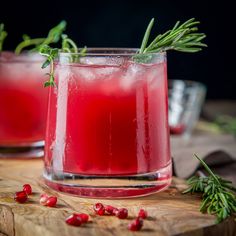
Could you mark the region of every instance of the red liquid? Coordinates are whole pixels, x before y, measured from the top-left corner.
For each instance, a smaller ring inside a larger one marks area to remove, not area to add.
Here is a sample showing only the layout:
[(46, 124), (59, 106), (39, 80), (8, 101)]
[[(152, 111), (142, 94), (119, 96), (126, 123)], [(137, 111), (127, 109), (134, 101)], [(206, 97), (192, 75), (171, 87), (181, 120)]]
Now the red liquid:
[(33, 142), (44, 140), (46, 122), (47, 96), (48, 91), (43, 86), (43, 81), (45, 80), (44, 71), (40, 68), (42, 61), (31, 61), (30, 57), (22, 56), (14, 56), (14, 54), (7, 53), (8, 58), (1, 59), (0, 62), (0, 146), (5, 146), (12, 145), (16, 146), (25, 144), (29, 144)]
[(180, 135), (184, 133), (185, 129), (185, 125), (183, 124), (179, 124), (174, 126), (170, 125), (170, 134), (176, 135)]
[(128, 63), (121, 66), (85, 66), (76, 64), (70, 65), (56, 65), (56, 81), (59, 87), (50, 89), (49, 102), (49, 108), (46, 137), (45, 160), (46, 169), (76, 174), (91, 175), (126, 175), (153, 172), (165, 167), (170, 163), (169, 137), (168, 116), (166, 68), (166, 63), (146, 65)]

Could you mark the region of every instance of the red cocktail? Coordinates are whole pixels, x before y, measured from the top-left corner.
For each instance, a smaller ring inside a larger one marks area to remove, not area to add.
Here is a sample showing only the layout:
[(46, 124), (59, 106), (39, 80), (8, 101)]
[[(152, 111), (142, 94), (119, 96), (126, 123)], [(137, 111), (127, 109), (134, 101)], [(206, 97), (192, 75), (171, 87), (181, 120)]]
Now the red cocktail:
[(80, 57), (75, 63), (70, 63), (71, 54), (61, 53), (59, 61), (55, 65), (55, 75), (57, 87), (50, 87), (45, 152), (45, 176), (47, 184), (56, 189), (67, 192), (84, 196), (99, 197), (124, 197), (144, 195), (162, 190), (169, 185), (171, 178), (171, 164), (169, 144), (167, 89), (167, 76), (165, 54), (161, 53), (151, 54), (148, 63), (140, 63), (135, 60), (134, 50), (106, 50), (106, 52), (97, 49), (89, 51), (85, 57)]
[[(24, 54), (17, 56), (13, 53), (7, 52), (0, 53), (0, 148), (17, 147), (21, 147), (42, 146), (42, 142), (44, 139), (46, 123), (47, 97), (48, 91), (43, 88), (43, 84), (45, 71), (41, 69), (42, 57), (34, 54)], [(17, 156), (17, 153), (13, 154)]]

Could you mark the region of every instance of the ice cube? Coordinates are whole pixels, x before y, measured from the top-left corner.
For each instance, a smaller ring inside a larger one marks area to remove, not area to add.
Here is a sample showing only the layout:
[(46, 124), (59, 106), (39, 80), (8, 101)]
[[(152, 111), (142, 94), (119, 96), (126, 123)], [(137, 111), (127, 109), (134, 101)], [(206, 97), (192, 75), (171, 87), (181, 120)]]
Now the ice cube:
[(117, 56), (85, 56), (80, 58), (80, 62), (81, 64), (92, 65), (106, 65), (115, 66), (119, 66), (123, 64), (124, 64), (125, 58), (124, 58)]
[(122, 77), (120, 82), (120, 86), (125, 90), (126, 90), (130, 89), (135, 82), (142, 79), (142, 76), (141, 76), (145, 71), (144, 66), (140, 64), (132, 63), (130, 63), (124, 71), (124, 73)]
[(162, 63), (158, 63), (160, 64), (150, 65), (148, 69), (148, 71), (146, 76), (148, 84), (149, 84), (149, 89), (151, 90), (155, 89), (154, 90), (163, 85), (164, 81), (166, 78), (166, 68), (164, 64)]
[(25, 54), (25, 53), (18, 55), (13, 54), (15, 53), (9, 52), (4, 52), (0, 54), (0, 73), (1, 77), (5, 78), (9, 80), (18, 80), (23, 79), (24, 81), (27, 79), (32, 80), (33, 78), (38, 79), (39, 77), (43, 77), (43, 74), (47, 73), (49, 69), (49, 68), (42, 70), (41, 67), (43, 60), (42, 56), (41, 56), (37, 54)]
[(105, 62), (107, 61), (106, 57), (99, 57), (87, 56), (85, 57), (81, 57), (80, 59), (80, 63), (88, 65), (104, 65), (108, 64)]
[(94, 69), (97, 77), (101, 79), (107, 79), (111, 77), (112, 77), (112, 78), (117, 76), (117, 72), (121, 71), (120, 70), (120, 68), (119, 67), (111, 66), (103, 66), (105, 67), (100, 66), (102, 67), (97, 67)]
[(97, 77), (96, 76), (94, 69), (88, 66), (76, 66), (72, 68), (72, 74), (74, 78), (78, 78), (79, 79), (88, 81), (93, 80)]
[(0, 61), (7, 62), (19, 62), (23, 63), (28, 62), (43, 62), (45, 59), (46, 58), (37, 53), (21, 53), (20, 55), (16, 55), (14, 52), (10, 52), (6, 51), (7, 52), (1, 52), (0, 55)]
[(94, 65), (89, 66), (85, 65), (87, 66), (79, 65), (81, 66), (75, 66), (72, 71), (74, 75), (74, 76), (78, 76), (79, 78), (87, 81), (98, 80), (110, 79), (110, 78), (115, 76), (116, 74), (120, 69), (119, 67), (109, 66), (92, 66)]

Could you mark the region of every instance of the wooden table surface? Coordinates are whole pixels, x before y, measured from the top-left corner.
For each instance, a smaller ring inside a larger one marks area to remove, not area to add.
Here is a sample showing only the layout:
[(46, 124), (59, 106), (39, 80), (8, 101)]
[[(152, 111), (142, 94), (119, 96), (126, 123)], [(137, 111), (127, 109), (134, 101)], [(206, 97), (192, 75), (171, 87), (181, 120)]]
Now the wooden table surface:
[[(0, 159), (0, 236), (5, 235), (14, 236), (37, 236), (41, 235), (48, 236), (71, 236), (76, 235), (87, 236), (94, 235), (98, 236), (113, 235), (191, 235), (195, 236), (198, 235), (236, 235), (236, 225), (232, 218), (218, 225), (214, 225), (215, 216), (204, 215), (199, 212), (200, 197), (195, 195), (184, 195), (180, 193), (186, 186), (184, 181), (176, 178), (173, 179), (172, 186), (166, 191), (146, 197), (123, 200), (104, 200), (80, 198), (59, 193), (47, 188), (44, 184), (41, 176), (43, 164), (42, 160), (12, 160)], [(100, 202), (113, 205), (117, 207), (126, 207), (129, 211), (129, 218), (125, 220), (121, 220), (113, 216), (96, 216), (92, 209), (93, 203)], [(145, 220), (143, 229), (139, 232), (134, 233), (127, 230), (127, 225), (135, 216), (140, 208), (145, 208), (150, 215), (149, 219)], [(70, 226), (65, 223), (65, 218), (73, 212), (84, 212), (90, 214), (91, 222), (81, 227), (76, 227)], [(32, 185), (34, 194), (30, 196), (30, 200), (24, 204), (18, 204), (13, 199), (14, 192), (20, 191), (24, 183), (29, 183)], [(39, 205), (39, 195), (43, 192), (57, 196), (59, 200), (57, 208), (49, 208)]]

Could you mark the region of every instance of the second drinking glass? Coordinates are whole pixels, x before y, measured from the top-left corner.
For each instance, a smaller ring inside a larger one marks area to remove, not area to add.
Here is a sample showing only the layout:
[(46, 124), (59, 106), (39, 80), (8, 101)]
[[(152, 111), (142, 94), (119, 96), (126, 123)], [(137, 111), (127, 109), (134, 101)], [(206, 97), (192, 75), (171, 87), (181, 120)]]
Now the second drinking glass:
[(21, 53), (19, 56), (12, 52), (5, 51), (0, 53), (0, 157), (16, 157), (14, 158), (42, 157), (44, 153), (43, 151), (46, 123), (47, 105), (48, 93), (47, 89), (43, 88), (43, 83), (45, 80), (45, 71), (42, 71), (41, 66), (43, 61), (43, 57), (35, 53)]

